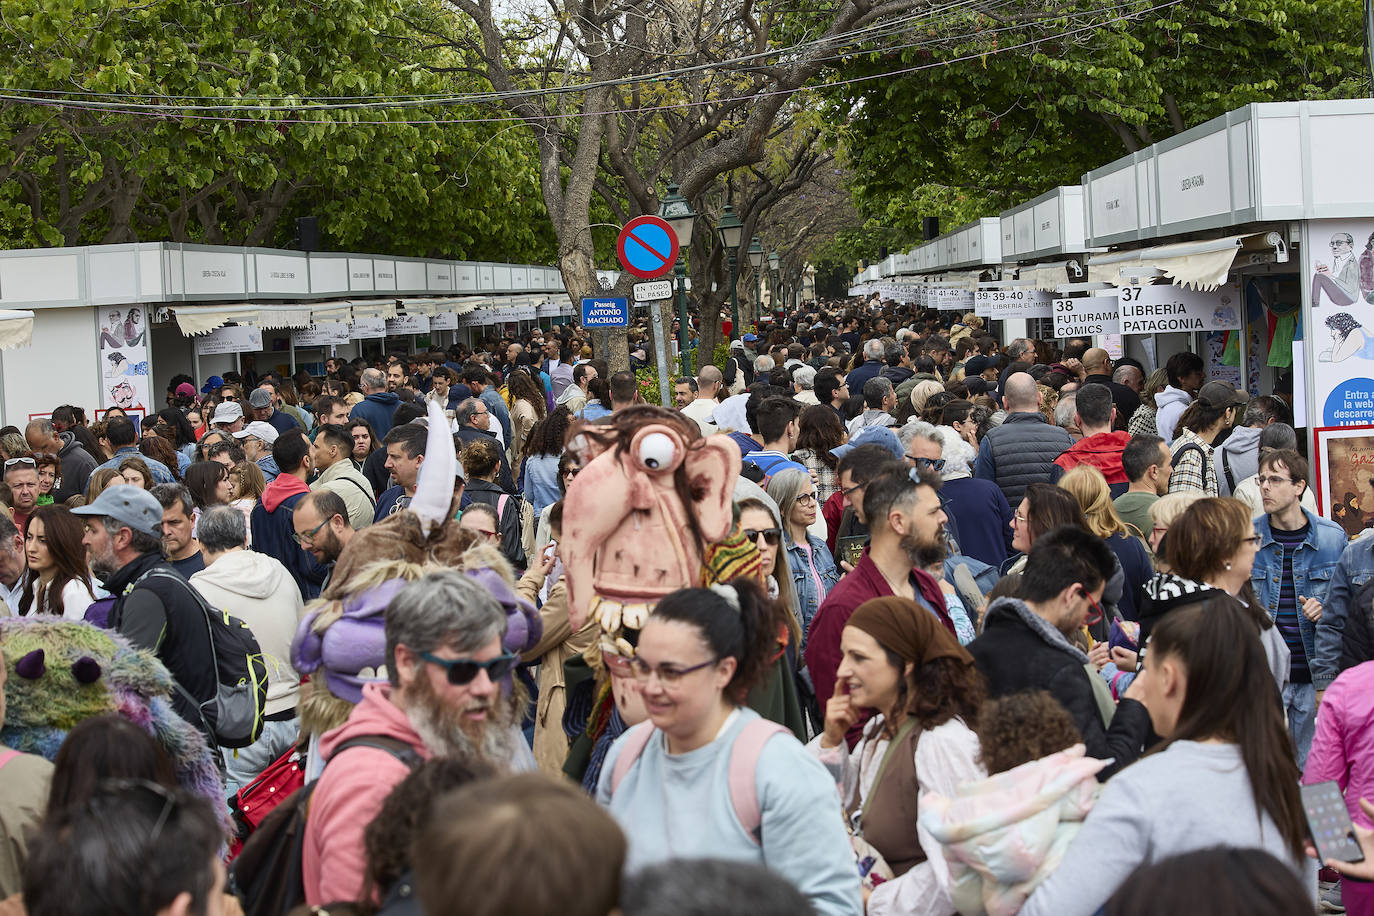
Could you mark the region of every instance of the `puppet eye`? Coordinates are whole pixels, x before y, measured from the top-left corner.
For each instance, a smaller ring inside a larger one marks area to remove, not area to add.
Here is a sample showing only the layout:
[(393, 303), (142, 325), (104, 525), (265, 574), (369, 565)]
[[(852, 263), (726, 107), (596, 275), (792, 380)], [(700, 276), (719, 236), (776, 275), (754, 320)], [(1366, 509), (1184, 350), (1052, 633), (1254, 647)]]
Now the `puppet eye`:
[(664, 469), (672, 466), (676, 457), (676, 447), (672, 437), (662, 433), (650, 433), (641, 440), (638, 446), (638, 453), (637, 457), (641, 465), (650, 471)]

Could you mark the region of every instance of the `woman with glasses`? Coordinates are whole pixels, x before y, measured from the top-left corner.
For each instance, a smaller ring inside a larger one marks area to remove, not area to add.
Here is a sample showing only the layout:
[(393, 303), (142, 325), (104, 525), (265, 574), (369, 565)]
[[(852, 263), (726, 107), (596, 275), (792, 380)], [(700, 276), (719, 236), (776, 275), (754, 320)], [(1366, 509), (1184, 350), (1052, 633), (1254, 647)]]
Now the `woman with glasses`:
[(459, 523), (460, 529), (472, 531), (494, 546), (500, 547), (500, 532), (496, 509), (492, 506), (485, 503), (473, 502), (463, 511)]
[[(823, 541), (808, 531), (818, 516), (818, 490), (807, 473), (793, 468), (777, 472), (768, 482), (767, 492), (777, 505), (782, 523), (782, 539), (787, 561), (786, 573), (791, 579), (793, 599), (791, 609), (800, 624), (801, 650), (805, 648), (806, 634), (818, 608), (830, 590), (839, 581), (839, 574), (833, 557)], [(776, 567), (778, 574), (784, 573), (783, 569)], [(765, 552), (766, 543), (759, 549)]]
[(743, 705), (746, 693), (766, 672), (776, 647), (774, 636), (787, 613), (751, 582), (743, 580), (710, 589), (686, 589), (664, 596), (642, 628), (631, 668), (650, 720), (632, 728), (611, 747), (602, 769), (596, 797), (620, 823), (628, 838), (627, 874), (668, 860), (710, 857), (766, 865), (796, 886), (821, 916), (851, 916), (862, 911), (859, 881), (832, 777), (796, 739)]
[[(1248, 508), (1234, 498), (1204, 498), (1196, 501), (1171, 525), (1165, 544), (1165, 557), (1173, 576), (1201, 587), (1210, 588), (1234, 597), (1255, 628), (1275, 681), (1282, 690), (1290, 675), (1290, 651), (1268, 612), (1258, 602), (1251, 584), (1252, 566), (1260, 545)], [(1145, 588), (1141, 608), (1141, 646), (1172, 606), (1151, 598), (1168, 592), (1157, 586)]]
[[(908, 599), (892, 596), (868, 600), (857, 608), (844, 627), (835, 693), (826, 706), (824, 731), (807, 746), (836, 775), (844, 808), (856, 836), (882, 857), (886, 881), (865, 892), (868, 912), (944, 916), (954, 913), (948, 870), (941, 846), (918, 824), (920, 796), (931, 791), (952, 798), (960, 784), (985, 778), (975, 729), (987, 688), (971, 657), (936, 617)], [(851, 752), (845, 734), (871, 712), (876, 714), (863, 726), (863, 737)]]
[(56, 615), (74, 621), (83, 620), (86, 609), (97, 599), (82, 540), (83, 528), (80, 520), (64, 507), (40, 506), (30, 516), (24, 538), (27, 573), (16, 611), (21, 616), (40, 614)]

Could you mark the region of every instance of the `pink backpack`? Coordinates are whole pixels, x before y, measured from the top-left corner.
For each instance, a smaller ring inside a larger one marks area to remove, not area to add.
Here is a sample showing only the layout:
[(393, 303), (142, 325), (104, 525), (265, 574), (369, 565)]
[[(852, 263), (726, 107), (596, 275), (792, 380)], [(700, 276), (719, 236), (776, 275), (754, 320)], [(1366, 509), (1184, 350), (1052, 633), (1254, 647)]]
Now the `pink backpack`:
[[(756, 771), (759, 758), (767, 741), (776, 734), (792, 733), (784, 726), (761, 717), (749, 721), (743, 726), (731, 747), (728, 780), (732, 806), (739, 822), (754, 843), (760, 846), (761, 814), (757, 794)], [(630, 728), (624, 737), (624, 748), (617, 758), (611, 774), (611, 790), (612, 796), (657, 731), (651, 722), (646, 721)]]

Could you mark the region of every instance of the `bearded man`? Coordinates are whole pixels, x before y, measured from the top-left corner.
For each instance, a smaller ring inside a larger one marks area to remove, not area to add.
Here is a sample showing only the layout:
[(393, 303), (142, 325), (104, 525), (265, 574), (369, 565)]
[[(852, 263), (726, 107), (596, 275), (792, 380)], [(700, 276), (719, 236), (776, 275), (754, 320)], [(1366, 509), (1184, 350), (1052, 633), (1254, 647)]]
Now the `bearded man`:
[(313, 906), (344, 899), (359, 899), (367, 870), (363, 834), (393, 788), (422, 760), (448, 755), (484, 761), (500, 771), (510, 771), (517, 756), (516, 703), (502, 687), (518, 663), (520, 656), (504, 651), (507, 615), (489, 591), (471, 577), (452, 570), (435, 571), (405, 585), (388, 604), (385, 616), (386, 682), (363, 685), (361, 699), (344, 724), (322, 735), (319, 748), (327, 763), (313, 795), (304, 839), (303, 872), (307, 902)]
[[(908, 468), (896, 463), (866, 484), (862, 499), (862, 519), (868, 526), (871, 541), (861, 561), (830, 591), (811, 622), (805, 656), (818, 698), (828, 699), (834, 694), (837, 669), (842, 657), (840, 645), (843, 629), (856, 608), (872, 598), (894, 595), (913, 600), (954, 633), (954, 623), (947, 610), (939, 582), (925, 570), (942, 562), (946, 552), (945, 526), (947, 519), (938, 497), (939, 478), (927, 469)], [(860, 722), (851, 733), (856, 737), (863, 726)]]

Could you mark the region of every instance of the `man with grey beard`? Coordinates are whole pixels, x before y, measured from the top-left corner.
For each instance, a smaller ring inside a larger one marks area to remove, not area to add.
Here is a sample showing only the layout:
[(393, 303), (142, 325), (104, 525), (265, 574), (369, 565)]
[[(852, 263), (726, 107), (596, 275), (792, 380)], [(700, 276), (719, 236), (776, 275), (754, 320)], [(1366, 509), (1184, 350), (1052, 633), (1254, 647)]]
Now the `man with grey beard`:
[(503, 649), (507, 615), (489, 592), (469, 576), (448, 570), (431, 573), (400, 588), (385, 613), (386, 682), (364, 685), (361, 700), (343, 725), (322, 735), (319, 748), (327, 764), (311, 798), (303, 848), (303, 874), (307, 902), (313, 906), (344, 899), (360, 899), (367, 870), (363, 834), (392, 790), (420, 760), (453, 755), (482, 760), (501, 770), (513, 770), (529, 757), (516, 746), (518, 711), (506, 686), (519, 658)]

